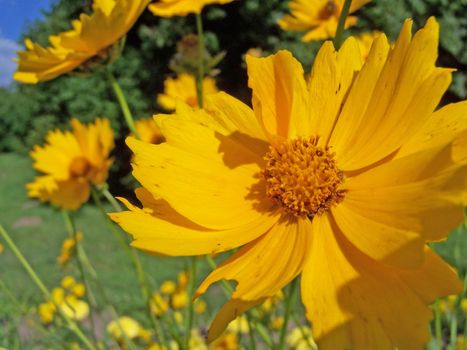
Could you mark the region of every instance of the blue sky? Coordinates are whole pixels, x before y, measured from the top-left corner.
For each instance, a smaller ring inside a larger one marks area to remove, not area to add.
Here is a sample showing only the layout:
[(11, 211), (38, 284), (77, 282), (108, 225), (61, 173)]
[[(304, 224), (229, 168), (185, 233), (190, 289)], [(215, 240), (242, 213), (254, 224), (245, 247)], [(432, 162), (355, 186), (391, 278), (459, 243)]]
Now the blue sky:
[(50, 9), (51, 5), (57, 0), (0, 0), (0, 86), (6, 86), (11, 83), (11, 77), (15, 69), (16, 64), (12, 60), (15, 56), (15, 52), (22, 48), (18, 43), (21, 31), (25, 28), (26, 24), (32, 21), (43, 17), (42, 11)]

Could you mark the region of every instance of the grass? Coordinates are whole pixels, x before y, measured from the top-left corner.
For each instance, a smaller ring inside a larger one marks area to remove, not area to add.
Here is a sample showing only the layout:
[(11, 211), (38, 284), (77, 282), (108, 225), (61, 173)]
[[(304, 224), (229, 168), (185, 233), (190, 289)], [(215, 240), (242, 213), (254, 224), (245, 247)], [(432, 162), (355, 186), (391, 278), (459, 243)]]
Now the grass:
[[(35, 175), (29, 158), (13, 154), (0, 154), (0, 222), (7, 230), (36, 271), (50, 289), (59, 285), (61, 278), (66, 274), (70, 273), (77, 277), (77, 273), (73, 264), (64, 269), (58, 265), (56, 259), (59, 254), (62, 242), (67, 236), (61, 212), (27, 198), (25, 184), (33, 179)], [(108, 292), (112, 303), (117, 306), (120, 314), (130, 313), (134, 315), (144, 307), (133, 268), (129, 260), (108, 228), (106, 220), (94, 205), (88, 203), (76, 215), (77, 228), (84, 233), (84, 247)], [(44, 300), (12, 253), (6, 248), (0, 259), (0, 280), (5, 283), (22, 305), (37, 305)], [(453, 232), (448, 240), (435, 244), (435, 249), (464, 275), (467, 268), (467, 248), (466, 229), (464, 225)], [(167, 279), (174, 279), (177, 273), (185, 267), (186, 259), (164, 258), (140, 254), (145, 269), (153, 286)], [(0, 317), (0, 322), (5, 326), (3, 332), (22, 333), (16, 331), (24, 326), (22, 317)], [(0, 315), (11, 315), (18, 314), (18, 310), (6, 293), (0, 292)], [(214, 295), (214, 301), (209, 300), (211, 307), (220, 302), (224, 298), (218, 290)], [(198, 278), (202, 278), (208, 272), (205, 265)], [(2, 332), (0, 329), (0, 346), (6, 346), (2, 342)], [(24, 345), (23, 340), (16, 340)]]

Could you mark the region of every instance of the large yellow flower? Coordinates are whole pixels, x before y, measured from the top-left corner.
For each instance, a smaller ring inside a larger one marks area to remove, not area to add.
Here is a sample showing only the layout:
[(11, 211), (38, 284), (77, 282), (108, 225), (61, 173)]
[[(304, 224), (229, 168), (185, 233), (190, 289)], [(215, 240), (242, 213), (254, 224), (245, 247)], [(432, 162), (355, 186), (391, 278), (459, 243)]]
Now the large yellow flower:
[(25, 40), (26, 50), (18, 52), (18, 67), (13, 79), (24, 83), (35, 84), (41, 81), (47, 81), (74, 70), (85, 62), (90, 62), (95, 58), (106, 58), (109, 54), (108, 49), (128, 32), (148, 4), (149, 0), (93, 0), (93, 15), (82, 13), (79, 20), (72, 21), (73, 29), (49, 37), (51, 47), (44, 47), (29, 40)]
[[(176, 109), (177, 101), (181, 101), (196, 109), (198, 106), (196, 83), (195, 77), (189, 74), (184, 73), (174, 78), (167, 78), (164, 82), (164, 93), (157, 96), (158, 104), (165, 109), (171, 111)], [(203, 95), (206, 96), (218, 92), (216, 82), (213, 78), (208, 76), (203, 79)]]
[(153, 3), (148, 6), (149, 10), (156, 16), (170, 17), (175, 16), (186, 16), (191, 13), (199, 14), (206, 5), (215, 4), (226, 4), (231, 2), (235, 0), (160, 0)]
[[(292, 0), (289, 6), (292, 14), (285, 16), (278, 22), (282, 29), (290, 31), (299, 31), (297, 32), (307, 31), (302, 40), (306, 42), (309, 41), (326, 39), (335, 36), (339, 19), (345, 0)], [(350, 13), (357, 11), (361, 7), (372, 0), (355, 0), (351, 2)], [(348, 16), (345, 24), (346, 28), (356, 24), (357, 18), (353, 16)]]
[(46, 175), (39, 176), (32, 182), (27, 185), (28, 195), (64, 208), (73, 210), (78, 208), (89, 199), (90, 191), (90, 186), (102, 184), (107, 180), (108, 170), (112, 162), (108, 155), (114, 146), (113, 134), (108, 119), (97, 119), (93, 124), (83, 125), (75, 118), (71, 122), (73, 130), (63, 132), (59, 130), (50, 131), (46, 137), (46, 146), (35, 146), (31, 154), (34, 161), (34, 168)]
[(153, 145), (130, 138), (126, 141), (134, 153), (133, 174), (143, 187), (136, 191), (143, 210), (124, 200), (130, 211), (112, 214), (112, 218), (134, 237), (133, 246), (160, 255), (188, 255), (211, 254), (241, 247), (205, 279), (195, 294), (202, 295), (212, 283), (224, 279), (238, 281), (231, 300), (221, 308), (209, 331), (210, 341), (219, 336), (230, 321), (247, 309), (271, 297), (293, 279), (301, 274), (301, 294), (320, 349), (422, 349), (429, 337), (427, 324), (432, 315), (429, 305), (438, 297), (460, 292), (463, 288), (454, 271), (427, 246), (427, 242), (444, 239), (450, 230), (463, 222), (462, 191), (466, 188), (467, 160), (454, 157), (453, 148), (461, 131), (467, 129), (467, 101), (450, 105), (433, 112), (450, 83), (452, 70), (437, 67), (438, 24), (431, 18), (424, 28), (412, 37), (410, 20), (406, 22), (395, 45), (391, 47), (383, 34), (375, 42), (364, 64), (356, 40), (350, 37), (337, 53), (331, 42), (324, 43), (316, 58), (309, 80), (305, 81), (302, 67), (287, 50), (266, 58), (247, 57), (249, 84), (253, 91), (253, 109), (223, 92), (207, 98), (205, 111), (181, 106), (174, 115), (157, 117), (160, 127), (167, 140), (165, 144)]

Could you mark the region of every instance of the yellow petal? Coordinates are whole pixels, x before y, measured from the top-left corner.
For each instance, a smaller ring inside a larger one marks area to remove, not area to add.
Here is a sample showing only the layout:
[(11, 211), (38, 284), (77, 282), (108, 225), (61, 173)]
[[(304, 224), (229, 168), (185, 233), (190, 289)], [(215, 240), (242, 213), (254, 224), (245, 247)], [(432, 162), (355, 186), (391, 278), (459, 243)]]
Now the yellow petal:
[(202, 226), (214, 229), (226, 229), (240, 226), (254, 221), (272, 210), (274, 203), (265, 197), (264, 181), (259, 180), (259, 166), (255, 164), (243, 165), (230, 169), (223, 163), (184, 151), (167, 144), (153, 145), (144, 143), (128, 137), (127, 142), (135, 154), (133, 173), (137, 180), (156, 197), (162, 197), (177, 211), (194, 222)]
[[(314, 231), (321, 233), (313, 235), (312, 248), (302, 274), (302, 297), (307, 310), (307, 316), (312, 323), (313, 334), (320, 350), (335, 349), (372, 349), (391, 350), (396, 347), (402, 349), (423, 349), (429, 338), (428, 321), (433, 317), (425, 299), (419, 296), (426, 291), (417, 289), (429, 284), (406, 283), (407, 272), (418, 281), (426, 275), (433, 259), (425, 257), (426, 264), (419, 270), (406, 271), (389, 268), (370, 259), (355, 249), (329, 221), (324, 215), (313, 220)], [(455, 293), (459, 291), (459, 282), (454, 279), (444, 278), (445, 273), (453, 274), (450, 269), (445, 265), (431, 275), (436, 278), (429, 283), (430, 287), (442, 280), (450, 283), (436, 296), (440, 297), (447, 293)]]
[(130, 210), (122, 212), (109, 214), (112, 219), (133, 236), (134, 240), (131, 245), (146, 251), (162, 255), (187, 256), (192, 255), (213, 254), (229, 250), (250, 242), (266, 232), (278, 219), (273, 215), (265, 216), (253, 222), (228, 230), (215, 231), (201, 227), (182, 217), (166, 204), (162, 203), (158, 206), (153, 206), (149, 208), (157, 208), (157, 212), (137, 208), (125, 200), (122, 200)]
[(226, 4), (231, 2), (234, 0), (161, 0), (156, 2), (149, 5), (148, 8), (154, 15), (166, 17), (179, 16), (186, 16), (190, 13), (200, 14), (204, 6), (211, 4)]
[(262, 125), (268, 137), (272, 140), (276, 137), (287, 138), (294, 138), (298, 136), (310, 136), (312, 131), (310, 128), (309, 101), (302, 65), (287, 51), (280, 51), (276, 54), (265, 58), (256, 58), (251, 56), (247, 56), (247, 61), (249, 81), (249, 86), (253, 91), (253, 108), (260, 124)]
[(206, 292), (210, 285), (222, 279), (227, 280), (234, 280), (238, 282), (237, 286), (232, 296), (232, 300), (223, 308), (213, 322), (209, 334), (209, 339), (212, 340), (219, 336), (229, 323), (247, 308), (264, 301), (265, 298), (273, 296), (300, 273), (309, 248), (309, 243), (311, 235), (310, 229), (311, 225), (307, 218), (301, 219), (282, 217), (270, 231), (245, 246), (226, 260), (205, 279), (199, 287), (195, 295), (198, 296)]

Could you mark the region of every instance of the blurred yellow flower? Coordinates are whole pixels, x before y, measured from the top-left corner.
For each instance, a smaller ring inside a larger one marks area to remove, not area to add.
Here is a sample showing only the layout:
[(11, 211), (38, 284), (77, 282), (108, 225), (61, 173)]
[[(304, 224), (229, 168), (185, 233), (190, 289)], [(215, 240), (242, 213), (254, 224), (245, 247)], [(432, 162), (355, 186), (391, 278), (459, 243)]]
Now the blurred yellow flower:
[(135, 339), (140, 334), (141, 326), (138, 321), (126, 316), (122, 316), (116, 320), (110, 322), (107, 327), (107, 333), (114, 339), (118, 341), (122, 341), (125, 337), (129, 339)]
[(172, 307), (174, 310), (178, 310), (186, 307), (188, 303), (189, 299), (188, 293), (184, 290), (176, 292), (172, 295), (171, 302)]
[(207, 306), (206, 302), (205, 301), (201, 299), (197, 299), (194, 303), (194, 310), (196, 314), (202, 314), (206, 312)]
[(62, 303), (64, 301), (65, 297), (65, 291), (63, 288), (57, 287), (53, 289), (51, 293), (51, 297), (54, 304), (58, 305)]
[(77, 283), (71, 288), (71, 292), (74, 296), (79, 297), (83, 297), (85, 294), (86, 290), (85, 286), (81, 283)]
[(192, 350), (208, 350), (208, 346), (207, 346), (203, 336), (200, 333), (197, 329), (192, 329), (191, 331), (189, 343), (189, 349)]
[(153, 313), (157, 316), (161, 316), (166, 313), (169, 307), (169, 305), (167, 301), (158, 293), (154, 293), (151, 299), (150, 305), (152, 314)]
[(304, 327), (295, 327), (287, 337), (287, 342), (288, 346), (292, 349), (299, 350), (312, 350), (318, 349), (312, 337), (310, 328)]
[(217, 339), (209, 346), (209, 350), (239, 350), (240, 348), (238, 338), (236, 334), (231, 332), (225, 332), (224, 334)]
[[(345, 0), (291, 0), (289, 5), (291, 14), (285, 16), (278, 22), (282, 29), (290, 31), (296, 31), (300, 32), (307, 31), (302, 40), (306, 42), (314, 40), (321, 40), (334, 37), (336, 33), (338, 22)], [(351, 2), (350, 13), (351, 14), (372, 0), (355, 0)], [(356, 24), (357, 18), (353, 16), (348, 16), (345, 25), (347, 28)]]
[(463, 314), (467, 315), (467, 299), (466, 298), (462, 299), (462, 300), (460, 304), (460, 307), (463, 313)]
[(50, 324), (53, 321), (55, 313), (55, 307), (53, 303), (51, 302), (47, 302), (39, 305), (38, 309), (38, 313), (42, 323), (46, 324)]
[(271, 325), (272, 329), (277, 330), (281, 329), (283, 326), (284, 322), (284, 318), (282, 317), (273, 317), (271, 321)]
[(184, 318), (182, 313), (179, 311), (175, 311), (173, 314), (174, 319), (177, 324), (182, 325), (183, 323)]
[(359, 35), (355, 37), (359, 45), (360, 51), (362, 58), (363, 61), (365, 61), (370, 53), (371, 47), (375, 39), (383, 33), (378, 31), (373, 31), (371, 32), (366, 32)]
[(238, 317), (234, 320), (228, 325), (228, 330), (236, 334), (240, 333), (243, 334), (248, 334), (250, 329), (249, 328), (249, 324), (247, 319), (245, 315), (243, 315)]
[(68, 276), (63, 277), (61, 281), (61, 287), (63, 287), (65, 289), (69, 289), (73, 288), (73, 287), (76, 283), (76, 282), (73, 276), (66, 275)]
[(63, 301), (59, 306), (63, 313), (67, 315), (69, 318), (80, 321), (84, 319), (89, 315), (90, 309), (88, 304), (84, 301), (78, 299), (72, 295), (67, 295)]
[(161, 0), (153, 3), (148, 6), (149, 10), (156, 16), (170, 17), (175, 16), (186, 16), (191, 13), (200, 14), (205, 5), (216, 4), (226, 4), (231, 2), (235, 0)]
[(175, 282), (168, 280), (162, 283), (160, 287), (160, 292), (163, 294), (170, 295), (174, 293), (177, 287), (175, 283)]
[(466, 189), (467, 159), (457, 159), (452, 151), (453, 143), (461, 132), (467, 129), (467, 101), (457, 103), (435, 110), (451, 81), (452, 70), (436, 67), (439, 27), (432, 17), (421, 30), (412, 36), (412, 21), (406, 21), (394, 46), (382, 35), (376, 39), (367, 60), (363, 64), (357, 41), (351, 36), (337, 52), (329, 40), (319, 50), (307, 82), (301, 65), (287, 50), (265, 58), (247, 57), (249, 84), (253, 91), (253, 109), (225, 93), (208, 96), (204, 110), (196, 110), (181, 104), (174, 115), (157, 117), (167, 143), (153, 145), (128, 137), (127, 143), (133, 152), (133, 175), (144, 186), (136, 191), (143, 210), (122, 199), (129, 210), (111, 214), (112, 219), (133, 236), (133, 247), (168, 256), (185, 256), (211, 254), (239, 248), (203, 281), (194, 296), (201, 296), (214, 282), (233, 279), (237, 284), (231, 300), (221, 308), (211, 325), (208, 335), (210, 342), (220, 336), (229, 323), (248, 309), (262, 303), (300, 275), (301, 295), (320, 350), (351, 348), (360, 349), (421, 349), (429, 340), (428, 323), (433, 316), (429, 305), (439, 297), (462, 292), (462, 286), (455, 271), (430, 249), (426, 242), (444, 240), (451, 230), (464, 222), (463, 193)]
[(92, 63), (100, 59), (107, 59), (111, 54), (111, 47), (128, 32), (148, 4), (149, 0), (93, 0), (93, 13), (89, 15), (82, 12), (79, 19), (72, 21), (73, 29), (49, 37), (50, 47), (43, 47), (27, 38), (25, 42), (26, 50), (18, 52), (18, 67), (13, 79), (24, 83), (34, 84), (42, 81), (47, 81), (72, 71), (83, 64)]
[(177, 277), (178, 283), (177, 289), (179, 290), (183, 290), (187, 288), (189, 280), (189, 276), (187, 272), (185, 271), (181, 271), (183, 272), (179, 272)]
[(58, 263), (62, 266), (64, 266), (69, 262), (71, 258), (75, 253), (76, 240), (77, 241), (83, 240), (83, 236), (81, 232), (76, 233), (76, 237), (70, 238), (65, 239), (62, 245), (61, 252), (59, 256), (57, 258)]
[(165, 139), (161, 133), (159, 128), (153, 118), (147, 118), (143, 119), (135, 121), (135, 127), (139, 135), (141, 140), (150, 143), (155, 144), (159, 144), (165, 141)]
[(282, 300), (284, 295), (283, 294), (282, 290), (280, 290), (280, 291), (273, 296), (274, 297), (269, 298), (262, 304), (261, 305), (261, 310), (267, 313), (272, 311), (273, 308), (278, 304), (280, 300)]
[(166, 346), (160, 344), (154, 343), (149, 346), (147, 350), (167, 350)]
[[(189, 74), (183, 73), (175, 78), (167, 78), (164, 83), (164, 93), (158, 95), (157, 100), (159, 105), (169, 111), (176, 109), (177, 101), (181, 101), (194, 108), (198, 107), (197, 93), (196, 86), (196, 81), (195, 77)], [(217, 92), (218, 92), (215, 80), (211, 77), (204, 77), (203, 84), (203, 92), (204, 96), (208, 96)]]
[(27, 185), (28, 195), (43, 201), (49, 201), (53, 204), (66, 209), (75, 210), (89, 199), (91, 184), (98, 185), (102, 184), (107, 180), (108, 170), (112, 162), (108, 155), (114, 146), (113, 133), (108, 120), (98, 118), (94, 123), (85, 125), (76, 119), (71, 120), (72, 132), (55, 130), (47, 133), (45, 146), (35, 146), (31, 153), (35, 169), (46, 174), (38, 177), (32, 182)]

